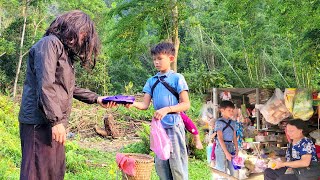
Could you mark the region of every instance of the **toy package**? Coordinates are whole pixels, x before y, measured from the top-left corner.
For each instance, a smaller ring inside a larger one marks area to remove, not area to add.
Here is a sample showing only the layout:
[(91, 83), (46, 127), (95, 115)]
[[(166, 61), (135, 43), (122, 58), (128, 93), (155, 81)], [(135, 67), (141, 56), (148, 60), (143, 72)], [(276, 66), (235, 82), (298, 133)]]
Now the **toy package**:
[(102, 103), (105, 104), (109, 103), (110, 102), (116, 102), (118, 104), (133, 104), (134, 100), (135, 102), (135, 97), (133, 96), (115, 95), (117, 96), (110, 96), (103, 99), (102, 98)]

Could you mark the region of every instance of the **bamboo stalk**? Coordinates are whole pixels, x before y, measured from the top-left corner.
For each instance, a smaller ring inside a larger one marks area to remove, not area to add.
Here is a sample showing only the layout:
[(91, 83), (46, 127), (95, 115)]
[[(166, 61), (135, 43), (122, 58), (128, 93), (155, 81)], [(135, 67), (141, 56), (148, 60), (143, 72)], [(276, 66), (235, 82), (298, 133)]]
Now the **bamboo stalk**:
[(207, 35), (212, 44), (219, 52), (225, 60), (235, 74), (241, 83), (244, 88), (245, 88), (245, 86), (242, 80), (231, 64), (220, 50), (218, 47), (213, 41), (208, 34), (204, 31), (203, 30), (204, 34), (205, 34)]
[(244, 52), (245, 60), (248, 71), (249, 78), (250, 80), (250, 84), (252, 84), (253, 78), (253, 77), (250, 66), (249, 65), (249, 60), (247, 50), (245, 46), (245, 44), (242, 30), (240, 24), (239, 20), (238, 23), (238, 25), (242, 41)]
[(266, 58), (270, 61), (273, 66), (277, 71), (286, 84), (288, 88), (289, 87), (290, 87), (288, 83), (285, 79), (282, 74), (272, 61), (272, 60), (268, 58), (267, 53), (266, 55), (265, 50), (263, 50), (263, 53)]

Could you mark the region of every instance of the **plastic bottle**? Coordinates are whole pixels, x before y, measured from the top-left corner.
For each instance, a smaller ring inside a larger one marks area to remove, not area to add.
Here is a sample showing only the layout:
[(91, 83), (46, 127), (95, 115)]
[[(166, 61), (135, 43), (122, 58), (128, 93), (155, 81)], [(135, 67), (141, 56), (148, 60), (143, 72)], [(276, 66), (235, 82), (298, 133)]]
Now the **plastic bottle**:
[(206, 148), (207, 156), (207, 162), (210, 163), (211, 161), (211, 155), (213, 146), (212, 142), (211, 144), (210, 142)]

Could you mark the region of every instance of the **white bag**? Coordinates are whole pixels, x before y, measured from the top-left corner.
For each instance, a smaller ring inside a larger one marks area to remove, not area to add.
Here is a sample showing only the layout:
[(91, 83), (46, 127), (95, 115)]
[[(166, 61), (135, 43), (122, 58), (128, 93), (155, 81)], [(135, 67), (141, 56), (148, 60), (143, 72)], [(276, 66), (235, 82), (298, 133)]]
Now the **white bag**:
[(284, 101), (284, 95), (281, 90), (277, 88), (274, 93), (272, 97), (268, 100), (266, 104), (262, 105), (256, 105), (256, 108), (260, 110), (261, 113), (266, 120), (268, 122), (275, 125), (282, 121), (283, 119), (287, 118), (292, 115), (286, 107)]

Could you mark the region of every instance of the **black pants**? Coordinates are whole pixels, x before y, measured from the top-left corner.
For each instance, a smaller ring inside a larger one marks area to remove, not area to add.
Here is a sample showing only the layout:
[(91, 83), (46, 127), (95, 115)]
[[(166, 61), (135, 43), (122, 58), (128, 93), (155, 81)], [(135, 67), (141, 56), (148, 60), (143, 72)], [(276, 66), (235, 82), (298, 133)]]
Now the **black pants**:
[(65, 164), (65, 150), (64, 145), (55, 141), (52, 141), (52, 130), (50, 124), (42, 124), (34, 125), (24, 124), (20, 123), (20, 133), (22, 154), (22, 158), (20, 176), (20, 180), (63, 180), (65, 172), (66, 165)]
[(268, 168), (264, 171), (264, 180), (298, 180), (298, 178), (293, 174), (285, 174), (287, 168), (283, 167), (284, 168), (277, 169), (275, 170)]

